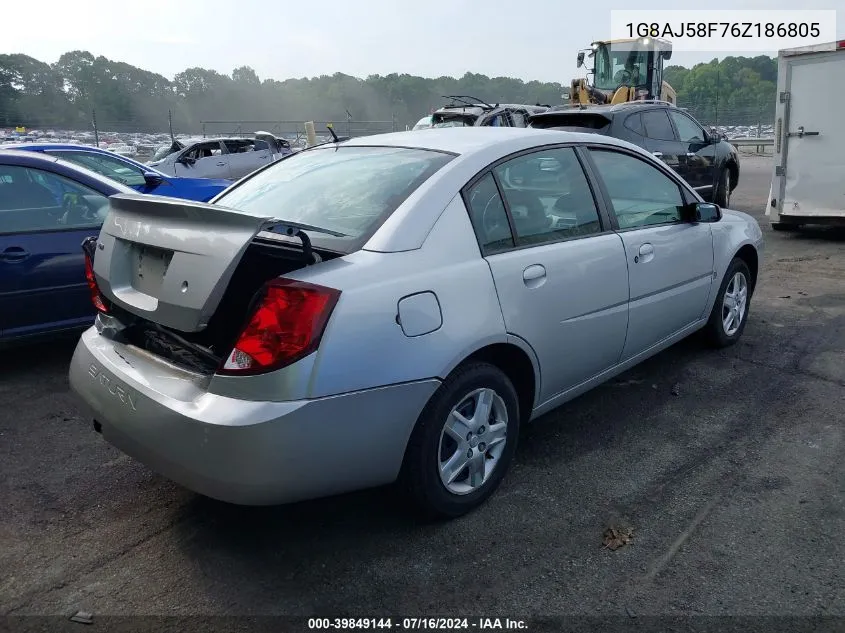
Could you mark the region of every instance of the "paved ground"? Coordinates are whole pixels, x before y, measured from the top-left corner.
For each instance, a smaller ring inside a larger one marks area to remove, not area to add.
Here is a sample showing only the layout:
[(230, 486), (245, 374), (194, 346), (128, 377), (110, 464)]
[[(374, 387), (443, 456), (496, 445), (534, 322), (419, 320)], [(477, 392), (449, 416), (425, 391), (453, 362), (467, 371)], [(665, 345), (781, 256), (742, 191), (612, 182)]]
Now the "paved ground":
[[(393, 508), (390, 496), (380, 490), (278, 509), (242, 509), (203, 499), (161, 478), (106, 445), (78, 413), (67, 387), (66, 370), (72, 345), (42, 346), (3, 355), (0, 371), (0, 614), (61, 614), (81, 609), (96, 614), (321, 614), (338, 609), (369, 615), (381, 611), (415, 614), (659, 614), (683, 612), (717, 614), (845, 614), (845, 441), (845, 258), (843, 233), (774, 234), (766, 226), (767, 258), (742, 344), (722, 352), (705, 351), (694, 340), (681, 344), (539, 421), (525, 432), (514, 469), (497, 495), (477, 513), (446, 525), (416, 526)], [(764, 208), (770, 170), (768, 159), (746, 159), (733, 206), (757, 214)], [(615, 553), (601, 548), (602, 533), (611, 522), (633, 527), (633, 543)]]

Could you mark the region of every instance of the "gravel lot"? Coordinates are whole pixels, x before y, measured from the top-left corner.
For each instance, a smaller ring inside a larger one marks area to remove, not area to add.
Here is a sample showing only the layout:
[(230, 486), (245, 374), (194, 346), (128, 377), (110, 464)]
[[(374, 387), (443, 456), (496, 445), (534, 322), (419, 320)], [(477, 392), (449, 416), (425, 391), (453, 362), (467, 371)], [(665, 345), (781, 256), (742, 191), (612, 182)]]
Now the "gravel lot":
[[(355, 613), (361, 616), (387, 612), (419, 615), (682, 614), (845, 615), (845, 440), (845, 257), (843, 232), (773, 233), (763, 221), (768, 249), (742, 343), (716, 353), (689, 339), (524, 429), (514, 468), (490, 503), (466, 518), (442, 525), (416, 525), (395, 508), (391, 495), (380, 490), (281, 508), (238, 508), (202, 498), (163, 479), (107, 445), (78, 412), (65, 376), (74, 342), (37, 346), (2, 354), (0, 368), (0, 614), (71, 614), (80, 609), (96, 615), (297, 614)], [(732, 206), (759, 216), (766, 202), (772, 159), (747, 156)], [(631, 544), (614, 552), (602, 547), (602, 534), (610, 524), (634, 528)]]

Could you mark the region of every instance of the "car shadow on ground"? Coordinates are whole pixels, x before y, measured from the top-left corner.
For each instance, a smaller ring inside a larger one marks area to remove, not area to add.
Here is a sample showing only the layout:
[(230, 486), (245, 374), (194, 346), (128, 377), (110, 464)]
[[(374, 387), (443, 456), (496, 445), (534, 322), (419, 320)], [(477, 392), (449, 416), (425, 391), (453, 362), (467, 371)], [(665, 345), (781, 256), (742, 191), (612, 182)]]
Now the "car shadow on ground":
[[(183, 535), (178, 539), (190, 559), (202, 558), (212, 551), (226, 557), (228, 562), (217, 579), (225, 584), (230, 565), (254, 572), (264, 562), (279, 560), (278, 572), (302, 565), (332, 565), (336, 554), (350, 547), (368, 551), (400, 545), (412, 533), (415, 539), (442, 538), (442, 533), (454, 534), (485, 520), (485, 506), (465, 517), (451, 522), (423, 522), (402, 502), (401, 491), (394, 486), (380, 488), (283, 506), (255, 507), (236, 506), (197, 495), (188, 500), (183, 517), (175, 526)], [(708, 351), (697, 336), (692, 336), (605, 384), (543, 416), (521, 430), (515, 465), (531, 468), (538, 462), (576, 461), (581, 455), (607, 449), (623, 435), (630, 432), (633, 413), (644, 405), (656, 409), (677, 396), (675, 381), (685, 375), (687, 365), (704, 354), (722, 354), (726, 352)], [(531, 481), (530, 487), (543, 487), (542, 482)], [(284, 563), (278, 558), (284, 552)]]
[(845, 227), (833, 226), (823, 226), (813, 225), (798, 228), (790, 231), (780, 233), (785, 237), (797, 240), (816, 241), (841, 242), (845, 241)]
[(5, 344), (0, 347), (0, 381), (11, 378), (15, 375), (30, 374), (36, 374), (41, 371), (55, 368), (58, 365), (69, 365), (74, 350), (81, 334), (77, 332), (35, 342), (18, 342)]

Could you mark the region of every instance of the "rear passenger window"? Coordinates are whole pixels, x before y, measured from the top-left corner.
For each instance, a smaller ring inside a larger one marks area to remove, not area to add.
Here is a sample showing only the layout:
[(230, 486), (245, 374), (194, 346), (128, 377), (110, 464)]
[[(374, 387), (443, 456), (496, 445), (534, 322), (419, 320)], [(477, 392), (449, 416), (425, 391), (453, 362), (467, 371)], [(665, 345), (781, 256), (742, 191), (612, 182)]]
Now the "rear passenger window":
[(631, 115), (626, 118), (624, 123), (625, 127), (632, 131), (640, 136), (646, 136), (645, 130), (643, 126), (641, 117), (640, 113), (636, 113)]
[(0, 234), (24, 233), (79, 228), (95, 228), (101, 226), (108, 211), (108, 197), (77, 183), (53, 173), (16, 166), (0, 165)]
[(488, 173), (466, 192), (465, 197), (473, 226), (483, 255), (491, 254), (514, 247), (514, 242), (504, 205), (492, 174)]
[(494, 170), (501, 185), (503, 194), (510, 210), (517, 239), (519, 245), (536, 244), (589, 235), (602, 232), (596, 205), (589, 184), (574, 150), (568, 147), (541, 151), (523, 155), (501, 164)]
[(645, 126), (646, 135), (650, 138), (657, 140), (666, 140), (671, 141), (676, 140), (675, 135), (668, 116), (665, 110), (661, 109), (659, 110), (649, 111), (641, 113), (643, 125)]

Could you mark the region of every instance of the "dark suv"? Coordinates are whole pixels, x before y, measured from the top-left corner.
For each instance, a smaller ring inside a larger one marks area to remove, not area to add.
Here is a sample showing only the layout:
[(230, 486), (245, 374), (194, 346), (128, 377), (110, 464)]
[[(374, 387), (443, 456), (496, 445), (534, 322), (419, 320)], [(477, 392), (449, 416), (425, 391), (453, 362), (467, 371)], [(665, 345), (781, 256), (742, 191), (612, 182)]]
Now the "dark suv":
[(556, 129), (597, 133), (623, 139), (648, 150), (668, 164), (706, 200), (724, 207), (729, 207), (731, 194), (738, 184), (739, 174), (739, 156), (737, 150), (714, 131), (708, 131), (685, 111), (667, 102), (641, 101), (614, 105), (574, 106), (559, 106), (531, 116), (529, 128)]
[(527, 127), (529, 116), (549, 110), (549, 106), (517, 104), (498, 104), (492, 105), (474, 97), (468, 96), (457, 95), (445, 97), (452, 100), (449, 104), (438, 109), (432, 115), (432, 127), (463, 127), (486, 126), (511, 127)]

